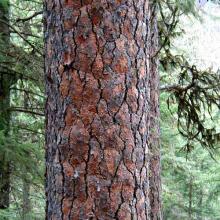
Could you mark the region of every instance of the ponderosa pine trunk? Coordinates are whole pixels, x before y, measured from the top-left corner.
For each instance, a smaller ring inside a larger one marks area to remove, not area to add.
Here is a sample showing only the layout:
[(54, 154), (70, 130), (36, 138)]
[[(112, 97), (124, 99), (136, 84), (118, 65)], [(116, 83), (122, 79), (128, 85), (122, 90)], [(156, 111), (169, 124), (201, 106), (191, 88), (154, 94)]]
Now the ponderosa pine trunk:
[[(9, 75), (2, 65), (1, 61), (5, 61), (4, 60), (0, 60), (0, 133), (2, 136), (7, 137), (10, 127), (9, 129), (10, 123), (10, 114), (9, 110), (10, 104), (10, 84), (11, 80)], [(0, 209), (5, 209), (9, 207), (10, 180), (10, 166), (9, 162), (6, 157), (6, 156), (4, 152), (0, 152)], [(1, 49), (1, 54), (7, 47), (7, 51), (8, 49), (10, 38), (9, 26), (7, 24), (8, 22), (9, 10), (8, 6), (5, 0), (4, 5), (1, 1), (0, 4), (0, 43), (5, 47)]]
[[(158, 142), (158, 78), (154, 60), (151, 56), (155, 48), (157, 32), (153, 33), (156, 24), (152, 20), (151, 6), (148, 0), (55, 0), (45, 0), (45, 46), (46, 54), (45, 63), (47, 100), (46, 107), (46, 191), (47, 202), (46, 218), (56, 220), (103, 219), (101, 220), (115, 219), (126, 220), (135, 219), (139, 220), (162, 219), (160, 205), (160, 190)], [(154, 158), (153, 151), (157, 153)]]
[(149, 67), (149, 76), (150, 80), (148, 82), (148, 86), (150, 89), (150, 99), (149, 104), (150, 108), (147, 121), (149, 127), (148, 131), (149, 133), (147, 141), (149, 148), (149, 167), (150, 171), (149, 180), (149, 196), (151, 209), (150, 210), (150, 219), (155, 220), (162, 219), (162, 206), (161, 189), (162, 191), (161, 184), (161, 178), (160, 174), (161, 170), (160, 155), (160, 129), (159, 120), (160, 116), (159, 109), (159, 84), (158, 63), (158, 59), (156, 55), (159, 49), (158, 44), (157, 16), (156, 15), (157, 9), (156, 5), (152, 3), (150, 7), (150, 13), (149, 11), (150, 19), (150, 23), (148, 43), (149, 52), (150, 56)]

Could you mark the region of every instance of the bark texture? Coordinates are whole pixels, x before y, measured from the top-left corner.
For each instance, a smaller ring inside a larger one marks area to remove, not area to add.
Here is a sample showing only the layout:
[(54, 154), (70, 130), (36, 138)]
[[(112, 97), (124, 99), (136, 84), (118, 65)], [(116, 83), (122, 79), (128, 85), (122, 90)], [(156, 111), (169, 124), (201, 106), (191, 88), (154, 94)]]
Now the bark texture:
[(155, 56), (157, 53), (159, 48), (158, 45), (158, 38), (157, 19), (156, 15), (157, 9), (155, 4), (151, 4), (149, 14), (150, 20), (149, 27), (150, 25), (148, 37), (149, 36), (148, 42), (149, 46), (148, 45), (150, 57), (149, 67), (149, 76), (150, 78), (148, 86), (150, 89), (150, 103), (149, 101), (150, 109), (147, 120), (149, 128), (149, 134), (148, 138), (149, 154), (150, 159), (149, 164), (150, 171), (149, 180), (149, 196), (151, 209), (150, 210), (150, 219), (155, 220), (162, 219), (162, 212), (161, 183), (161, 179), (160, 148), (160, 129), (159, 120), (160, 116), (159, 109), (159, 83), (158, 64), (158, 60)]
[(30, 220), (31, 216), (31, 205), (30, 192), (31, 188), (30, 188), (31, 186), (29, 182), (25, 179), (23, 179), (23, 187), (22, 191), (23, 195), (22, 208), (22, 220)]
[[(158, 149), (158, 137), (157, 130), (158, 102), (157, 83), (158, 78), (156, 72), (151, 73), (152, 68), (150, 55), (151, 39), (150, 10), (149, 0), (45, 0), (45, 38), (46, 56), (45, 63), (47, 100), (46, 107), (46, 185), (47, 207), (46, 211), (47, 219), (59, 220), (64, 219), (95, 219), (106, 220), (111, 219), (130, 220), (161, 219), (159, 201), (159, 189), (155, 183), (150, 192), (150, 182), (159, 181), (159, 178), (152, 179), (150, 175), (158, 174), (158, 161), (152, 165), (148, 164), (155, 161), (151, 155), (154, 147)], [(151, 201), (155, 202), (151, 208)], [(154, 216), (153, 212), (158, 212)]]
[[(27, 172), (25, 178), (23, 178), (23, 187), (22, 191), (23, 195), (22, 214), (22, 220), (29, 220), (31, 217), (31, 213), (32, 209), (31, 204), (31, 200), (30, 196), (31, 186), (29, 179), (29, 176)], [(28, 109), (29, 105), (29, 99), (27, 93), (24, 93), (24, 98), (23, 96), (24, 102), (24, 109)], [(29, 156), (31, 156), (30, 154)]]
[[(10, 117), (10, 112), (8, 111), (10, 106), (10, 89), (11, 81), (10, 77), (2, 66), (1, 61), (0, 59), (0, 131), (1, 135), (7, 136), (9, 131)], [(9, 207), (9, 202), (10, 182), (10, 166), (8, 161), (5, 155), (4, 151), (0, 153), (0, 209), (4, 209)], [(5, 51), (6, 47), (8, 49), (9, 44), (10, 36), (9, 28), (7, 24), (0, 22), (0, 43), (5, 47), (1, 50)], [(7, 4), (4, 4), (0, 3), (0, 20), (4, 21), (4, 22), (8, 23), (8, 9)]]

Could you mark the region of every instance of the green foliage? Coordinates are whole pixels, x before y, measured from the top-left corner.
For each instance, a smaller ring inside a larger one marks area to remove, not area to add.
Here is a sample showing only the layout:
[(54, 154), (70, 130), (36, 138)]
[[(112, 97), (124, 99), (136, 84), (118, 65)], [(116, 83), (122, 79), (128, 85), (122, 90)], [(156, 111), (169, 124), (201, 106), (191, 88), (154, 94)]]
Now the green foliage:
[(219, 84), (220, 86), (220, 75), (209, 70), (203, 71), (198, 70), (196, 66), (192, 66), (187, 62), (183, 56), (173, 56), (167, 51), (166, 57), (163, 62), (173, 63), (171, 65), (178, 70), (177, 80), (177, 84), (173, 85), (170, 88), (168, 85), (167, 90), (171, 90), (171, 94), (167, 101), (169, 107), (173, 104), (177, 104), (178, 106), (177, 110), (172, 113), (177, 114), (178, 118), (178, 130), (182, 136), (188, 139), (187, 143), (185, 147), (187, 151), (191, 151), (194, 147), (193, 144), (197, 141), (204, 147), (210, 150), (214, 149), (216, 144), (220, 139), (220, 135), (217, 128), (215, 123), (211, 127), (211, 120), (214, 116), (218, 117), (217, 113), (218, 111), (220, 95)]
[(3, 9), (7, 10), (7, 9), (9, 6), (9, 1), (7, 0), (1, 0), (0, 3), (0, 7), (4, 8)]
[[(220, 175), (218, 171), (220, 168), (220, 164), (212, 159), (211, 158), (208, 151), (197, 146), (190, 154), (186, 154), (181, 148), (185, 145), (185, 141), (178, 131), (176, 117), (171, 114), (167, 107), (166, 100), (168, 97), (165, 93), (161, 97), (161, 112), (162, 146), (163, 144), (162, 153), (162, 165), (163, 195), (164, 219), (175, 220), (188, 220), (189, 219), (189, 186), (192, 184), (192, 219), (199, 219), (216, 220), (220, 218), (219, 195), (219, 186)], [(176, 110), (176, 106), (172, 106), (172, 111)], [(220, 156), (216, 155), (214, 159), (218, 160)]]
[[(198, 142), (204, 147), (211, 151), (214, 149), (216, 144), (220, 140), (220, 135), (215, 126), (216, 125), (210, 126), (210, 122), (213, 116), (218, 117), (216, 113), (219, 107), (220, 91), (219, 92), (220, 79), (219, 74), (210, 70), (201, 70), (193, 64), (188, 61), (187, 57), (181, 54), (179, 55), (173, 43), (175, 38), (180, 37), (184, 32), (180, 22), (181, 16), (197, 16), (193, 1), (168, 1), (158, 2), (160, 11), (159, 26), (159, 31), (161, 43), (161, 47), (158, 52), (160, 59), (161, 69), (164, 73), (161, 78), (162, 84), (163, 82), (162, 90), (169, 93), (170, 95), (167, 101), (168, 106), (177, 105), (177, 110), (173, 113), (177, 115), (179, 133), (188, 140), (185, 145), (185, 148), (188, 152), (195, 148), (195, 143)], [(172, 80), (170, 80), (170, 75), (172, 76)]]
[[(7, 135), (4, 130), (0, 130), (0, 155), (4, 155), (4, 163), (10, 162), (11, 175), (10, 178), (11, 182), (10, 203), (10, 207), (6, 210), (0, 210), (0, 219), (24, 219), (24, 214), (27, 219), (44, 219), (44, 209), (45, 205), (44, 192), (44, 174), (45, 170), (44, 163), (44, 137), (43, 133), (44, 125), (44, 120), (41, 115), (43, 115), (44, 98), (43, 69), (43, 59), (41, 52), (43, 48), (42, 28), (41, 15), (24, 22), (18, 19), (29, 17), (42, 8), (42, 1), (30, 1), (10, 0), (10, 20), (8, 26), (6, 22), (4, 23), (5, 27), (9, 27), (11, 32), (10, 37), (10, 42), (7, 47), (4, 38), (0, 43), (0, 79), (3, 75), (10, 87), (10, 106), (5, 107), (5, 111), (10, 113), (10, 128)], [(30, 209), (25, 215), (23, 205), (24, 199), (28, 199), (30, 203)], [(1, 111), (1, 120), (4, 116)], [(25, 190), (24, 183), (28, 186)], [(24, 194), (29, 194), (25, 198)], [(0, 21), (1, 26), (3, 21)], [(13, 80), (9, 83), (12, 78)]]
[[(187, 44), (184, 40), (183, 32), (173, 36), (170, 40), (170, 44), (161, 49), (160, 58), (162, 62), (160, 67), (162, 84), (161, 105), (162, 155), (163, 204), (164, 210), (164, 220), (189, 220), (200, 219), (215, 220), (220, 219), (219, 192), (219, 184), (220, 176), (218, 170), (220, 169), (218, 148), (219, 141), (217, 140), (219, 131), (219, 74), (210, 69), (204, 70), (199, 70), (199, 66), (192, 65), (192, 60), (195, 59), (195, 55), (192, 51), (192, 41), (189, 47), (189, 42), (186, 49), (188, 56), (180, 49), (180, 44)], [(183, 30), (184, 26), (179, 19), (176, 32), (179, 26)], [(200, 33), (193, 32), (190, 40), (195, 39), (195, 35)], [(177, 36), (182, 36), (178, 38), (175, 45), (174, 40)], [(207, 59), (205, 56), (199, 59)], [(214, 159), (210, 158), (210, 152)], [(191, 17), (190, 19), (196, 19)]]

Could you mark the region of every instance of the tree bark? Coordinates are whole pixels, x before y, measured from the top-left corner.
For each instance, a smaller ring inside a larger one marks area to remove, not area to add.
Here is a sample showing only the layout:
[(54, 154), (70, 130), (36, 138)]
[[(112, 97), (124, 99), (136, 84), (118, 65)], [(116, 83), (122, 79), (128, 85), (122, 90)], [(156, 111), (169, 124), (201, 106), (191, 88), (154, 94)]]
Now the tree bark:
[[(10, 122), (10, 113), (8, 110), (10, 106), (10, 80), (8, 74), (3, 74), (4, 70), (1, 63), (1, 59), (0, 62), (0, 131), (1, 135), (7, 137), (9, 132)], [(10, 183), (10, 166), (9, 162), (6, 157), (4, 150), (3, 152), (0, 152), (0, 209), (5, 209), (9, 207), (9, 203)], [(7, 24), (5, 24), (8, 23), (8, 17), (9, 13), (8, 9), (8, 5), (0, 3), (0, 21), (3, 20), (7, 23), (0, 23), (0, 42), (4, 47), (4, 52), (7, 47), (7, 50), (9, 45), (10, 35), (9, 28)]]
[(156, 4), (151, 3), (149, 13), (150, 22), (148, 45), (150, 56), (149, 69), (150, 69), (149, 73), (149, 77), (148, 86), (150, 90), (149, 112), (147, 122), (149, 127), (148, 130), (149, 133), (147, 141), (148, 143), (150, 155), (149, 170), (150, 168), (149, 183), (149, 196), (151, 209), (150, 210), (150, 219), (155, 220), (162, 219), (162, 214), (161, 183), (161, 178), (160, 173), (161, 169), (160, 158), (160, 144), (159, 140), (160, 130), (159, 120), (160, 116), (159, 109), (159, 84), (158, 63), (158, 59), (155, 55), (159, 49), (158, 44), (157, 16), (156, 15), (157, 9)]
[(31, 186), (29, 182), (24, 177), (23, 182), (23, 186), (22, 193), (23, 191), (22, 212), (22, 220), (28, 220), (32, 217), (30, 215), (31, 213), (31, 208), (30, 191), (30, 186)]
[[(31, 210), (32, 212), (31, 203), (30, 194), (31, 186), (29, 178), (29, 174), (27, 172), (26, 175), (22, 180), (23, 184), (22, 194), (23, 192), (22, 211), (22, 220), (29, 220), (31, 217)], [(28, 100), (28, 96), (26, 92), (24, 92), (24, 98), (23, 96), (24, 102), (24, 109), (28, 109), (29, 105)], [(31, 156), (30, 154), (29, 156)]]
[(158, 78), (156, 70), (152, 67), (150, 55), (151, 39), (150, 5), (148, 0), (76, 0), (55, 1), (45, 0), (45, 37), (46, 57), (45, 62), (47, 102), (46, 103), (46, 194), (47, 200), (46, 219), (70, 219), (135, 219), (139, 220), (152, 219), (162, 219), (160, 212), (160, 183), (156, 183), (159, 179), (159, 156), (152, 157), (154, 146), (158, 150)]
[(199, 220), (203, 220), (203, 205), (204, 193), (202, 187), (199, 194), (199, 201), (197, 209), (198, 210), (197, 213), (197, 219)]
[(194, 178), (190, 177), (189, 186), (189, 192), (188, 197), (189, 201), (188, 210), (188, 216), (189, 220), (192, 220), (192, 204), (193, 190), (193, 179)]

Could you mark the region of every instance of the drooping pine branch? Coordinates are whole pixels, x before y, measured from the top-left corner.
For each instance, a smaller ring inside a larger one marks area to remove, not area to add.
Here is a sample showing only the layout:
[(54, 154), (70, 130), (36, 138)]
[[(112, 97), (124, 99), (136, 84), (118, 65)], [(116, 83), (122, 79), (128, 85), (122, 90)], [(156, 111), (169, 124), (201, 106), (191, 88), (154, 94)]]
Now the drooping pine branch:
[(172, 114), (177, 115), (177, 123), (180, 134), (186, 138), (187, 142), (184, 148), (188, 151), (192, 150), (195, 143), (198, 142), (204, 147), (208, 149), (214, 149), (219, 139), (220, 141), (220, 135), (213, 124), (211, 127), (211, 120), (213, 120), (213, 115), (219, 118), (220, 82), (220, 77), (219, 73), (212, 72), (211, 69), (207, 70), (200, 70), (197, 66), (190, 64), (184, 56), (185, 55), (174, 55), (172, 51), (172, 43), (175, 38), (184, 32), (179, 25), (180, 16), (190, 13), (195, 16), (196, 14), (194, 6), (189, 10), (190, 3), (186, 1), (184, 6), (184, 3), (177, 0), (169, 1), (171, 0), (157, 1), (160, 11), (159, 25), (161, 46), (158, 52), (160, 59), (161, 68), (166, 74), (165, 78), (170, 75), (172, 75), (174, 79), (175, 84), (170, 84), (162, 78), (161, 92), (168, 92), (170, 95), (167, 101), (169, 109), (172, 110), (171, 106), (177, 106), (177, 111), (172, 112)]

